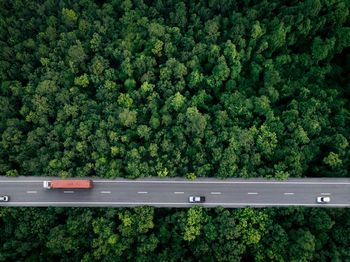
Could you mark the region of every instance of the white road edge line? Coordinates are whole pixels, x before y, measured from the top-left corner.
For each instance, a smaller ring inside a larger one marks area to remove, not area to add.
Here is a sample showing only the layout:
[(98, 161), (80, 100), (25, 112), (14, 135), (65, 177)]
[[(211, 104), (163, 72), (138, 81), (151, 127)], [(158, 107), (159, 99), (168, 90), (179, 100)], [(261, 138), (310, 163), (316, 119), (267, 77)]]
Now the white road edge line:
[(259, 193), (255, 192), (249, 192), (246, 194), (251, 195), (257, 195)]
[(99, 193), (104, 194), (110, 194), (112, 192), (110, 191), (102, 191)]
[(149, 192), (145, 192), (141, 191), (143, 192), (136, 192), (139, 194), (147, 194)]
[(74, 191), (64, 191), (64, 193), (74, 193)]
[(331, 195), (331, 193), (321, 193), (321, 195)]
[[(350, 182), (272, 182), (274, 181), (270, 182), (259, 181), (255, 182), (251, 181), (122, 181), (124, 180), (118, 181), (107, 181), (93, 180), (94, 183), (152, 183), (173, 184), (282, 184), (291, 185), (295, 184), (300, 185), (350, 185)], [(0, 181), (0, 183), (3, 182), (5, 181)], [(36, 181), (39, 182), (43, 182), (41, 181)]]
[[(94, 184), (95, 183), (152, 183), (175, 184), (185, 184), (183, 183), (190, 184), (279, 184), (294, 185), (292, 184), (301, 185), (350, 185), (350, 182), (279, 182), (275, 181), (269, 182), (259, 181), (255, 182), (251, 181), (239, 181), (233, 182), (235, 181), (110, 181), (92, 180)], [(28, 181), (24, 180), (24, 181), (19, 180), (5, 181), (1, 181), (0, 179), (0, 184), (3, 183), (41, 183), (45, 180), (37, 181), (38, 180)]]
[(284, 193), (284, 195), (294, 195), (294, 193)]
[[(112, 205), (110, 204), (119, 205), (166, 205), (170, 206), (175, 205), (181, 205), (192, 206), (192, 203), (182, 202), (178, 203), (162, 202), (75, 202), (70, 202), (8, 202), (7, 206), (10, 206), (12, 204), (23, 204), (27, 205), (44, 204), (63, 204), (61, 205), (67, 204), (71, 205), (75, 204), (96, 205)], [(305, 206), (322, 207), (331, 206), (338, 207), (336, 206), (343, 207), (350, 207), (350, 204), (330, 204), (322, 205), (312, 204), (290, 203), (203, 203), (200, 205), (207, 206), (263, 206), (261, 207), (268, 206)]]
[(184, 194), (184, 192), (174, 192), (174, 194)]
[(211, 192), (211, 194), (221, 194), (221, 192)]
[(36, 193), (38, 192), (36, 191), (27, 191), (27, 193), (37, 194)]

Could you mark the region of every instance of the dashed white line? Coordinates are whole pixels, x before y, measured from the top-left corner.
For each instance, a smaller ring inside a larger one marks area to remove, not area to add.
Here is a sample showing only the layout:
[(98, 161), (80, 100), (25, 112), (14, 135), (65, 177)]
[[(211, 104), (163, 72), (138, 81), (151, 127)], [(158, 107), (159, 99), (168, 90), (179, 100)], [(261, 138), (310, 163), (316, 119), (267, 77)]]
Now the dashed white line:
[(38, 192), (36, 191), (27, 191), (27, 193), (37, 194), (36, 193)]
[(110, 194), (112, 192), (110, 191), (102, 191), (99, 193), (104, 194)]
[(331, 193), (321, 193), (321, 195), (331, 195)]
[(284, 195), (294, 195), (294, 193), (284, 193)]
[(144, 191), (140, 192), (136, 192), (139, 194), (147, 194), (149, 192), (145, 192)]
[(64, 193), (74, 193), (74, 191), (64, 191)]
[(221, 192), (211, 192), (211, 194), (221, 194)]
[(259, 193), (255, 192), (248, 192), (248, 195), (257, 195)]
[(184, 192), (174, 192), (174, 194), (184, 194)]

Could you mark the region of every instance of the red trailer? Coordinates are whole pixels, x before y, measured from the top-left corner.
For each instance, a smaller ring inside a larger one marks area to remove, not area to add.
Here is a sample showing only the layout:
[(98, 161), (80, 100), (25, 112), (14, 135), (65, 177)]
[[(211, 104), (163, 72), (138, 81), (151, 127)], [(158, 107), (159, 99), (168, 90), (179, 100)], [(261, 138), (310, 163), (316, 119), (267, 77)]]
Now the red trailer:
[(52, 180), (50, 181), (43, 181), (43, 187), (47, 189), (52, 189), (50, 188), (56, 189), (54, 188), (61, 189), (88, 189), (92, 188), (93, 184), (92, 180)]

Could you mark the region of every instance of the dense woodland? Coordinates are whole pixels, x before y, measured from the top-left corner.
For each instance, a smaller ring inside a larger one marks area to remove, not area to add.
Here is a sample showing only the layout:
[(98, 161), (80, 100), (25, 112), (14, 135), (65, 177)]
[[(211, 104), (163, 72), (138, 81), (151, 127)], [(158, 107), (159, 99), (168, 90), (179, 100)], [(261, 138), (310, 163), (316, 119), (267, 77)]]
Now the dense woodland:
[[(346, 0), (224, 0), (110, 0), (106, 1), (74, 0), (0, 0), (0, 174), (15, 177), (19, 175), (36, 176), (127, 178), (158, 176), (195, 178), (200, 177), (261, 177), (283, 179), (290, 177), (349, 177), (350, 165), (350, 2)], [(198, 207), (187, 209), (138, 208), (0, 208), (0, 261), (257, 261), (350, 261), (350, 209), (277, 208), (273, 209), (206, 209)]]
[(220, 207), (213, 209), (197, 207), (189, 209), (155, 208), (151, 207), (123, 208), (0, 208), (0, 261), (29, 261), (38, 262), (74, 261), (86, 262), (95, 261), (114, 262), (119, 261), (156, 262), (199, 261), (207, 262), (218, 261), (255, 261), (264, 262), (268, 261), (303, 262), (309, 261), (322, 262), (346, 262), (350, 260), (350, 209), (296, 208), (234, 209), (225, 209)]

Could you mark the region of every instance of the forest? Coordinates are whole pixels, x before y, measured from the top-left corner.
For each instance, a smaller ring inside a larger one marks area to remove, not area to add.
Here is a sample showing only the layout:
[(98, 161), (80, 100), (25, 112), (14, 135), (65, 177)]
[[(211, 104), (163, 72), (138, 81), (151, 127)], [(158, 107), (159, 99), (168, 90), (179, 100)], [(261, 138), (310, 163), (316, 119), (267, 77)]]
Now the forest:
[[(187, 0), (0, 0), (0, 176), (32, 176), (124, 178), (161, 177), (183, 177), (194, 180), (198, 177), (233, 178), (259, 177), (281, 179), (304, 177), (350, 177), (350, 2), (346, 0)], [(20, 208), (0, 207), (0, 261), (275, 261), (350, 261), (350, 209), (294, 208), (234, 209), (193, 207), (189, 209), (179, 209), (144, 207), (129, 208)]]

